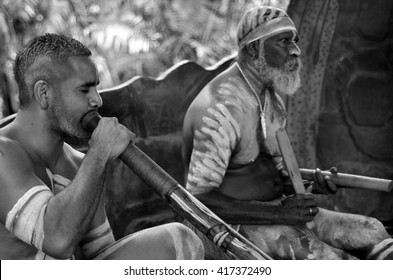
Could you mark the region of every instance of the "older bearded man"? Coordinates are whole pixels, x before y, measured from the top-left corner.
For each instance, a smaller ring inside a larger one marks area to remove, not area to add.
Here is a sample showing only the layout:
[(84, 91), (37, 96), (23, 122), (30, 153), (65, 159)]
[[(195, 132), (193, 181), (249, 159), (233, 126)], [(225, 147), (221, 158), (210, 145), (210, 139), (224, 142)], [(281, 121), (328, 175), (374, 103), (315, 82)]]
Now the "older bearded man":
[[(280, 94), (293, 94), (300, 86), (300, 50), (296, 43), (298, 38), (296, 29), (292, 21), (284, 11), (276, 8), (264, 6), (248, 11), (239, 24), (238, 37), (239, 52), (237, 62), (210, 82), (195, 99), (186, 114), (183, 129), (183, 157), (186, 168), (187, 189), (196, 196), (218, 215), (233, 226), (268, 254), (277, 259), (342, 259), (369, 258), (393, 258), (393, 242), (380, 222), (372, 218), (356, 215), (339, 213), (318, 208), (312, 193), (293, 195), (293, 189), (288, 187), (288, 181), (275, 135), (277, 130), (285, 126), (286, 112)], [(327, 178), (323, 178), (317, 171), (319, 180), (313, 186), (313, 193), (331, 193), (336, 191), (336, 186)], [(204, 241), (206, 258), (224, 259), (228, 257), (200, 233), (199, 235)]]

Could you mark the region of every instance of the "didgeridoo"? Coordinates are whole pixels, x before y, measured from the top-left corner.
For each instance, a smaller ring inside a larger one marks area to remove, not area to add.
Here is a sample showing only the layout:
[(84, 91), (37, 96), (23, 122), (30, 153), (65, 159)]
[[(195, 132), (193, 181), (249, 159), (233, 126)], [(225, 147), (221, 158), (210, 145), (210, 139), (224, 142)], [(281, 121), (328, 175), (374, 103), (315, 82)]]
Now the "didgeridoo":
[[(392, 180), (363, 176), (351, 174), (341, 173), (333, 173), (329, 171), (321, 171), (322, 176), (330, 176), (330, 179), (339, 187), (354, 188), (358, 188), (362, 189), (379, 191), (390, 192), (393, 188), (393, 184)], [(311, 181), (315, 180), (314, 175), (315, 170), (311, 169), (302, 169), (301, 167), (300, 171), (302, 178)]]
[[(119, 158), (143, 180), (146, 184), (150, 186), (161, 196), (165, 198), (173, 209), (204, 234), (218, 246), (236, 259), (259, 259), (263, 260), (272, 258), (228, 225), (192, 195), (184, 188), (172, 177), (142, 151), (131, 142)], [(94, 131), (102, 117), (95, 111), (89, 111), (82, 119), (82, 125), (84, 129), (90, 132)]]

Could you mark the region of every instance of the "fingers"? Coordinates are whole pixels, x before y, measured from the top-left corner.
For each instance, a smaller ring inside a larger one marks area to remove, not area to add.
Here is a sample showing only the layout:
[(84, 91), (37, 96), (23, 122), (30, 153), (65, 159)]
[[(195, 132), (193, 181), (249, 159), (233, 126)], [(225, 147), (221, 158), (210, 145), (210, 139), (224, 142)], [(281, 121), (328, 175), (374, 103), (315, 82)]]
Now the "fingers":
[[(319, 168), (316, 168), (314, 172), (314, 180), (315, 185), (313, 190), (315, 193), (324, 194), (329, 194), (333, 193), (333, 194), (337, 192), (337, 187), (335, 183), (334, 183), (329, 175), (324, 176)], [(329, 170), (333, 175), (338, 173), (336, 167), (333, 167)]]
[(336, 167), (331, 167), (329, 170), (330, 172), (334, 174), (338, 173), (338, 171)]
[(328, 187), (330, 192), (332, 193), (336, 193), (337, 191), (337, 187), (335, 183), (331, 180), (330, 176), (325, 176), (325, 182)]
[(282, 206), (283, 206), (282, 210), (286, 219), (288, 224), (295, 224), (308, 222), (313, 220), (314, 216), (318, 214), (319, 210), (316, 204), (316, 202), (313, 194), (309, 194), (298, 194), (285, 198), (282, 202)]
[(316, 181), (318, 184), (322, 184), (324, 183), (324, 179), (321, 171), (319, 168), (316, 168), (314, 172), (315, 183)]
[(92, 136), (89, 142), (90, 148), (92, 151), (96, 151), (103, 158), (109, 160), (116, 158), (124, 151), (131, 141), (135, 141), (135, 134), (130, 131), (126, 127), (119, 123), (117, 118), (112, 117), (110, 118), (102, 118), (99, 123), (97, 127), (93, 132)]
[(124, 134), (126, 138), (127, 138), (129, 142), (134, 142), (136, 138), (136, 135), (132, 132), (126, 127), (123, 125), (119, 123), (115, 124), (122, 130), (122, 134)]
[(310, 207), (305, 209), (306, 211), (306, 215), (311, 216), (313, 217), (317, 215), (319, 211), (319, 208), (317, 207)]
[(317, 203), (315, 199), (306, 199), (308, 200), (304, 200), (302, 206), (306, 208), (315, 207), (317, 206)]
[[(315, 208), (317, 207), (317, 203), (314, 195), (310, 193), (305, 193), (307, 194), (302, 194), (296, 195), (295, 200), (296, 198), (298, 207), (305, 209), (307, 210), (305, 211), (309, 211), (310, 208)], [(309, 212), (308, 214), (310, 214)]]

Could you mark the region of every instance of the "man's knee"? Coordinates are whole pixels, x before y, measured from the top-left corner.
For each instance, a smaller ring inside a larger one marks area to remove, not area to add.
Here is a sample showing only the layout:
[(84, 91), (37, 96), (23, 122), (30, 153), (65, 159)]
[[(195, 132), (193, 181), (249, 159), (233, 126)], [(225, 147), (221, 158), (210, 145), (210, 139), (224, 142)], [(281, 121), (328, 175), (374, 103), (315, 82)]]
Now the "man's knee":
[(380, 221), (375, 218), (371, 217), (365, 217), (363, 223), (362, 222), (364, 229), (365, 229), (370, 233), (368, 234), (372, 234), (374, 238), (380, 241), (385, 239), (388, 238), (389, 238), (389, 236), (384, 226)]
[(180, 223), (175, 222), (175, 223), (166, 224), (165, 226), (170, 234), (176, 251), (176, 259), (203, 259), (204, 254), (204, 250), (202, 242), (199, 238), (191, 229), (184, 225)]
[(204, 252), (202, 243), (201, 241), (192, 230), (179, 223), (169, 223), (146, 229), (125, 237), (118, 241), (106, 250), (104, 254), (100, 255), (100, 259), (183, 259), (203, 259)]

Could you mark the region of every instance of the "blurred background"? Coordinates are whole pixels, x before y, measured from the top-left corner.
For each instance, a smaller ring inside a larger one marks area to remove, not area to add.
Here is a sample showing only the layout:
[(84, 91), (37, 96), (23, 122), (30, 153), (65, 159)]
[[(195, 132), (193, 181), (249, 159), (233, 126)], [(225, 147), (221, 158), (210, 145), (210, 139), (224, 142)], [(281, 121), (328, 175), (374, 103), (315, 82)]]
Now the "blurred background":
[[(236, 52), (234, 37), (238, 21), (245, 10), (262, 2), (254, 0), (109, 0), (1, 0), (0, 5), (0, 68), (2, 80), (7, 79), (7, 89), (1, 89), (2, 93), (6, 92), (13, 98), (16, 94), (16, 89), (10, 79), (12, 60), (18, 50), (32, 38), (43, 33), (59, 33), (76, 38), (91, 49), (100, 73), (100, 88), (107, 88), (121, 83), (137, 75), (156, 77), (176, 63), (183, 60), (191, 60), (203, 66), (210, 66), (222, 58)], [(2, 114), (6, 116), (8, 109), (3, 104)], [(14, 98), (11, 110), (15, 111), (17, 106)]]
[[(181, 133), (183, 116), (190, 102), (204, 85), (232, 62), (237, 50), (235, 42), (236, 27), (243, 13), (250, 8), (264, 4), (278, 6), (286, 10), (293, 20), (298, 30), (304, 67), (301, 74), (302, 86), (292, 98), (285, 98), (288, 114), (287, 130), (300, 167), (327, 169), (334, 165), (341, 172), (389, 179), (393, 179), (393, 1), (385, 0), (154, 0), (1, 0), (0, 5), (0, 119), (17, 111), (17, 89), (12, 79), (12, 61), (16, 53), (29, 39), (47, 32), (61, 33), (78, 39), (91, 49), (100, 73), (100, 87), (104, 101), (102, 115), (115, 116), (137, 134), (137, 145), (183, 185), (184, 168), (181, 163)], [(121, 162), (114, 162), (108, 170), (107, 201), (108, 216), (117, 237), (148, 227), (178, 219), (163, 199), (159, 197)], [(393, 194), (353, 189), (340, 189), (336, 195), (318, 197), (321, 206), (339, 211), (369, 215), (380, 219), (388, 226), (393, 222)]]

